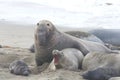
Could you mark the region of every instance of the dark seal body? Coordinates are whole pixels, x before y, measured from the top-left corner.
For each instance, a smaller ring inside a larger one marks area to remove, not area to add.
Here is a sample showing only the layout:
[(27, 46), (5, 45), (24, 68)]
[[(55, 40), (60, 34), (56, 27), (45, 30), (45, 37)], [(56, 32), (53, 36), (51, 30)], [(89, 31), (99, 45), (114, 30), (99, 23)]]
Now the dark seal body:
[(27, 76), (31, 73), (30, 72), (29, 68), (26, 63), (21, 60), (16, 60), (14, 61), (10, 64), (9, 69), (12, 74), (20, 75)]
[(54, 49), (61, 50), (67, 48), (75, 48), (80, 50), (83, 54), (84, 55), (85, 55), (89, 52), (94, 51), (107, 52), (111, 52), (111, 50), (106, 47), (102, 44), (95, 42), (83, 40), (69, 35), (61, 32), (56, 29), (55, 27), (50, 21), (46, 20), (44, 20), (40, 21), (38, 24), (37, 22), (37, 26), (35, 30), (35, 46), (36, 58), (36, 62), (38, 66), (42, 65), (45, 62), (49, 62), (49, 64), (52, 60), (53, 59), (52, 52)]
[(120, 29), (94, 29), (96, 30), (91, 30), (90, 33), (94, 34), (96, 36), (101, 39), (104, 43), (111, 44), (114, 46), (120, 46)]

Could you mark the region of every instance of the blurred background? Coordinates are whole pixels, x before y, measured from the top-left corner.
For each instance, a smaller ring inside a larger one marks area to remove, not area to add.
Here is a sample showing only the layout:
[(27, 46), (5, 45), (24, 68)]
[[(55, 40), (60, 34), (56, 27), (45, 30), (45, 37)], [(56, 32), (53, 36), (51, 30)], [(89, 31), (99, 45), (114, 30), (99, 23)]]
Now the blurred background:
[[(120, 4), (120, 0), (0, 0), (0, 45), (7, 45), (17, 47), (22, 47), (29, 48), (34, 42), (34, 29), (36, 25), (37, 22), (44, 19), (50, 20), (59, 30), (63, 31), (74, 30), (78, 30), (78, 31), (82, 30), (87, 31), (93, 29), (116, 29), (120, 29)], [(106, 34), (100, 31), (98, 31), (101, 32), (103, 35)], [(111, 33), (111, 30), (110, 31), (107, 36)], [(117, 35), (116, 30), (114, 31)], [(114, 38), (118, 38), (118, 36)], [(118, 32), (120, 32), (120, 30), (119, 31), (117, 31)]]
[(4, 21), (5, 23), (16, 24), (33, 25), (37, 23), (40, 20), (46, 19), (51, 21), (55, 24), (60, 26), (59, 27), (79, 28), (96, 28), (115, 29), (119, 29), (120, 23), (120, 0), (0, 0), (0, 24), (3, 24), (4, 27)]

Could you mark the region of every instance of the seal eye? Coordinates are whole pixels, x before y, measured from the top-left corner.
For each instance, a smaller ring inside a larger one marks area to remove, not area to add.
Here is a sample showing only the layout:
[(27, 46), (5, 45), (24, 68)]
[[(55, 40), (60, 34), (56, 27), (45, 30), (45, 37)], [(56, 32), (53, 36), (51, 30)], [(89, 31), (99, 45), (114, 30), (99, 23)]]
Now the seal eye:
[(47, 26), (50, 26), (49, 22), (48, 24), (47, 22)]
[(39, 26), (39, 23), (37, 23), (37, 26)]

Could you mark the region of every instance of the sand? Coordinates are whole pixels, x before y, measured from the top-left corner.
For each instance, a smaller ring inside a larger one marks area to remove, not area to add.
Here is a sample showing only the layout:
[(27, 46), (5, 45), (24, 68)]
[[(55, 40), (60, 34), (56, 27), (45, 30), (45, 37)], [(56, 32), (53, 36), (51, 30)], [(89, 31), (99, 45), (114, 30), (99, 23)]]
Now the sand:
[(4, 21), (0, 22), (0, 44), (2, 45), (6, 45), (16, 47), (28, 48), (33, 42), (33, 39), (34, 35), (33, 37), (34, 29), (33, 25), (29, 25), (19, 24), (14, 24), (7, 21), (2, 22)]
[[(7, 25), (6, 22), (2, 23), (4, 22), (0, 23), (1, 27), (0, 25), (0, 45), (5, 46), (7, 46), (7, 48), (0, 48), (0, 80), (83, 80), (81, 76), (80, 77), (81, 72), (68, 71), (68, 70), (59, 69), (55, 71), (49, 71), (46, 69), (42, 72), (39, 71), (41, 70), (37, 70), (35, 62), (35, 58), (34, 57), (35, 53), (31, 53), (28, 49), (34, 42), (34, 25), (13, 24), (12, 22), (12, 24), (8, 22), (7, 21)], [(28, 65), (32, 71), (32, 72), (33, 73), (28, 76), (27, 77), (23, 76), (14, 75), (10, 73), (8, 68), (9, 64), (15, 60), (18, 60), (21, 59), (25, 61)], [(61, 29), (62, 31), (66, 29)], [(46, 67), (45, 65), (44, 69)]]
[[(37, 71), (35, 62), (34, 55), (36, 53), (32, 53), (26, 48), (1, 48), (0, 51), (0, 80), (74, 80), (72, 79), (77, 80), (83, 80), (81, 76), (80, 77), (81, 72), (77, 72), (65, 70), (63, 69), (59, 69), (55, 71), (50, 71), (46, 69), (42, 72), (37, 73), (39, 72)], [(8, 67), (11, 62), (15, 60), (20, 60), (20, 59), (24, 60), (28, 65), (32, 71), (32, 73), (28, 76), (27, 77), (23, 76), (15, 75), (10, 73)]]

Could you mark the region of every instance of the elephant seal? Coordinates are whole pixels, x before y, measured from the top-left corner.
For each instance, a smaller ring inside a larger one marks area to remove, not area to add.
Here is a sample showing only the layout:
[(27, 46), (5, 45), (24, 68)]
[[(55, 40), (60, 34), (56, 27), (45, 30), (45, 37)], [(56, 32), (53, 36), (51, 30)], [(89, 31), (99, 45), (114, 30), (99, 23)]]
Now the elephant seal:
[(50, 21), (46, 20), (43, 20), (37, 23), (37, 27), (35, 29), (35, 44), (36, 62), (37, 66), (39, 66), (43, 64), (45, 62), (49, 62), (49, 64), (52, 60), (53, 59), (52, 52), (54, 49), (61, 50), (67, 48), (75, 48), (80, 50), (83, 54), (84, 55), (85, 55), (90, 52), (93, 51), (107, 52), (111, 52), (111, 50), (106, 47), (102, 44), (95, 42), (83, 40), (69, 35), (62, 32), (58, 31), (55, 27)]
[(120, 76), (120, 61), (119, 63), (120, 59), (120, 54), (112, 53), (112, 54), (96, 52), (92, 52), (88, 54), (84, 57), (84, 59), (82, 65), (82, 69), (87, 72), (84, 74), (83, 73), (83, 77), (89, 80), (108, 80), (109, 78), (114, 77)]
[[(105, 43), (97, 37), (87, 32), (79, 31), (65, 31), (67, 32), (63, 32), (65, 33), (78, 38), (90, 41), (97, 42), (103, 44)], [(29, 49), (30, 51), (34, 53), (35, 52), (34, 45), (34, 43)]]
[(94, 35), (90, 33), (82, 31), (67, 31), (64, 33), (66, 33), (72, 36), (85, 40), (96, 42), (103, 44), (105, 43), (100, 39)]
[(112, 68), (100, 68), (90, 71), (89, 70), (86, 74), (82, 75), (83, 77), (84, 78), (90, 80), (108, 80), (113, 77), (120, 76), (120, 70)]
[(89, 31), (89, 32), (93, 34), (99, 38), (105, 43), (112, 44), (114, 46), (120, 46), (120, 29), (97, 29)]
[(30, 72), (29, 68), (25, 62), (21, 60), (17, 60), (13, 61), (9, 66), (9, 69), (12, 74), (20, 75), (27, 76), (31, 73)]
[(56, 66), (57, 69), (57, 67), (69, 70), (76, 71), (81, 68), (82, 62), (82, 61), (84, 57), (80, 50), (73, 48), (67, 48), (60, 51), (58, 50), (53, 50), (52, 53), (54, 61), (54, 65)]

